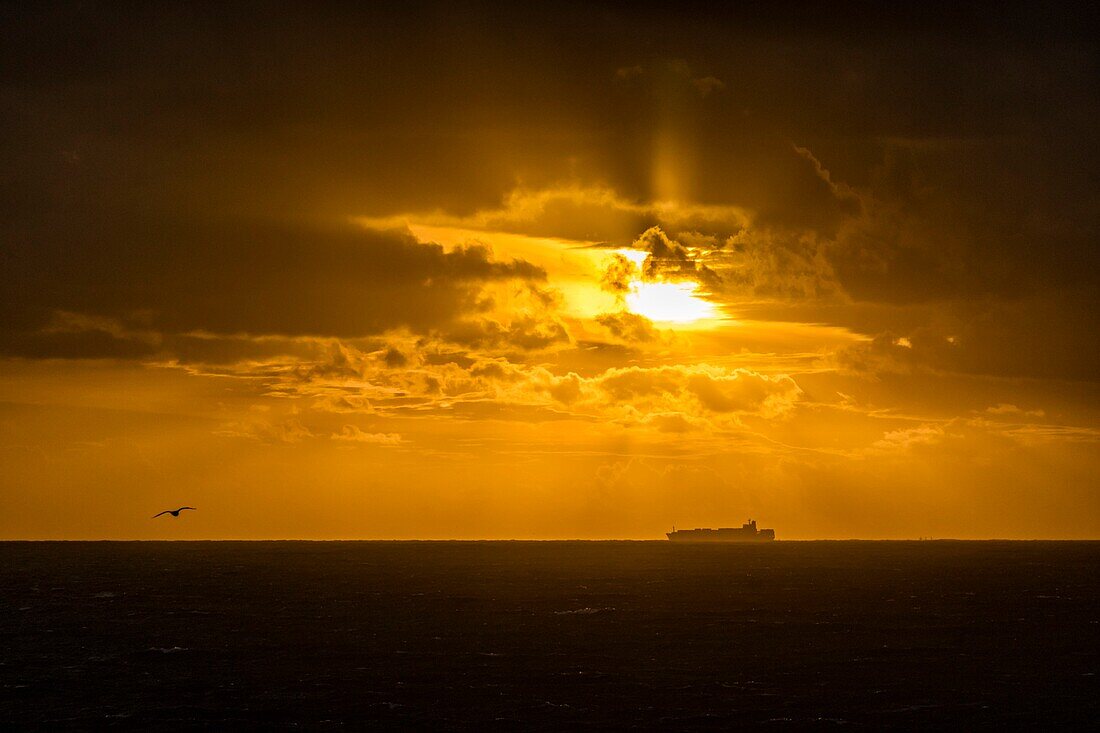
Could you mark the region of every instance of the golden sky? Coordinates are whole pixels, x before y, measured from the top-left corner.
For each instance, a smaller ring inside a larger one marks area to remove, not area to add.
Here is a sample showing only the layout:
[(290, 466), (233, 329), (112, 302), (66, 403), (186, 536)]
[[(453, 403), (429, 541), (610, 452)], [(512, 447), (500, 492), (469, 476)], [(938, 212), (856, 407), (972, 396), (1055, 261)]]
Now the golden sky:
[[(105, 4), (60, 4), (3, 10), (0, 91), (4, 172), (0, 207), (0, 538), (656, 538), (673, 526), (731, 526), (753, 517), (783, 538), (1100, 537), (1100, 355), (1098, 349), (1097, 42), (1057, 10), (887, 14), (853, 6), (825, 19), (799, 5), (714, 12), (588, 2), (536, 9), (484, 4), (410, 4), (390, 9), (159, 6), (125, 11)], [(177, 520), (149, 516), (186, 503), (200, 509)]]

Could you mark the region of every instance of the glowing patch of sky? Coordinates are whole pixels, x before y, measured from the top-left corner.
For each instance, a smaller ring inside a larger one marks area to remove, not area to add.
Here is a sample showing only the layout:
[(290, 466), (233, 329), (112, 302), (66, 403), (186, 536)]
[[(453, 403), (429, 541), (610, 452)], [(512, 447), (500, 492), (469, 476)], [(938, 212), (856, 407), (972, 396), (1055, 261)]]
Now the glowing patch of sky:
[(682, 282), (647, 282), (637, 281), (632, 284), (631, 290), (625, 297), (626, 303), (630, 311), (656, 322), (689, 323), (715, 318), (719, 315), (715, 306), (697, 295), (697, 284)]

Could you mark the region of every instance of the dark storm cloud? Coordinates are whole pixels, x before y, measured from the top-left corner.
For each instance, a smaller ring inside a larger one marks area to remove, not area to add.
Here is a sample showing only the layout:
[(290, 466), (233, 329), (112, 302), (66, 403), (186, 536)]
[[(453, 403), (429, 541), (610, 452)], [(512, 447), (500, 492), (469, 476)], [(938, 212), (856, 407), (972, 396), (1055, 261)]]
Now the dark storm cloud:
[[(546, 202), (538, 234), (581, 237), (653, 226), (646, 204), (663, 195), (657, 182), (667, 172), (691, 202), (752, 211), (760, 243), (745, 234), (745, 260), (776, 271), (742, 276), (761, 294), (844, 293), (858, 303), (908, 309), (943, 303), (982, 303), (968, 341), (976, 364), (1011, 364), (1056, 349), (1042, 372), (1078, 376), (1094, 370), (1096, 292), (1100, 287), (1097, 240), (1100, 97), (1094, 12), (1069, 5), (1006, 3), (898, 7), (879, 3), (730, 5), (559, 4), (538, 8), (486, 3), (411, 4), (365, 8), (236, 4), (223, 6), (64, 4), (7, 5), (0, 13), (0, 221), (4, 350), (28, 355), (146, 353), (158, 345), (106, 328), (40, 334), (58, 310), (117, 319), (129, 332), (199, 330), (358, 335), (395, 325), (437, 325), (467, 306), (474, 281), (538, 275), (518, 265), (493, 264), (482, 252), (444, 253), (401, 238), (332, 228), (342, 217), (439, 210), (458, 216), (499, 208), (518, 183), (534, 191), (570, 182), (603, 186), (639, 209), (619, 208), (612, 226), (571, 198)], [(518, 336), (541, 342), (561, 335), (522, 327)]]
[[(447, 251), (438, 245), (419, 243), (410, 234), (365, 231), (351, 226), (323, 228), (289, 224), (147, 220), (119, 217), (27, 232), (18, 240), (9, 239), (0, 308), (7, 326), (1, 346), (6, 352), (35, 356), (61, 355), (67, 343), (73, 356), (104, 356), (154, 352), (155, 346), (128, 336), (140, 326), (169, 334), (196, 332), (300, 335), (363, 336), (403, 326), (420, 332), (443, 327), (477, 309), (481, 284), (510, 279), (541, 280), (545, 273), (524, 261), (496, 262), (486, 248), (470, 247)], [(99, 317), (57, 328), (58, 311)], [(115, 323), (114, 332), (100, 323)]]
[[(739, 202), (773, 218), (827, 224), (843, 213), (829, 188), (791, 148), (792, 141), (811, 150), (843, 181), (867, 176), (867, 140), (888, 137), (986, 136), (1029, 128), (1045, 118), (1068, 116), (1059, 100), (1083, 96), (1092, 49), (1067, 35), (1056, 12), (951, 10), (950, 14), (842, 6), (824, 14), (790, 5), (769, 10), (734, 7), (700, 12), (615, 4), (558, 5), (553, 11), (488, 4), (415, 4), (365, 10), (292, 8), (256, 3), (213, 8), (163, 4), (127, 10), (97, 3), (8, 8), (1, 61), (8, 149), (20, 188), (95, 187), (95, 195), (173, 206), (181, 200), (208, 209), (373, 215), (436, 206), (459, 212), (495, 205), (520, 176), (530, 185), (575, 174), (605, 180), (631, 199), (651, 196), (655, 137), (666, 132), (681, 141), (695, 162), (690, 192), (704, 202)], [(640, 89), (615, 83), (616, 68), (645, 69)], [(726, 88), (703, 98), (686, 79), (720, 78)], [(683, 84), (652, 86), (662, 68)]]
[(97, 330), (74, 333), (52, 333), (33, 331), (0, 331), (0, 354), (42, 359), (61, 358), (81, 358), (142, 359), (154, 356), (160, 350), (155, 346), (146, 342), (138, 341)]
[[(1045, 379), (1095, 380), (1100, 359), (1100, 345), (1094, 335), (1100, 330), (1100, 317), (1085, 299), (1053, 295), (1048, 297), (1022, 299), (1001, 303), (956, 303), (940, 307), (932, 323), (905, 330), (879, 333), (872, 341), (844, 348), (835, 356), (841, 367), (871, 377), (885, 373), (950, 372), (1003, 377), (1023, 377)], [(1067, 338), (1066, 333), (1079, 333), (1082, 338)]]

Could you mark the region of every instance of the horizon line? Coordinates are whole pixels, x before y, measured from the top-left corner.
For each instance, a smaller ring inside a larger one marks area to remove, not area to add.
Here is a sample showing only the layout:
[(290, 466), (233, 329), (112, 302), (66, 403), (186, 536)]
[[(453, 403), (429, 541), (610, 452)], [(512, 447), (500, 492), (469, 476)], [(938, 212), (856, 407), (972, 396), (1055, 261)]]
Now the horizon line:
[(766, 546), (787, 543), (830, 542), (1072, 542), (1100, 542), (1100, 537), (1027, 537), (1023, 538), (999, 537), (966, 538), (952, 537), (879, 538), (857, 537), (838, 538), (834, 537), (777, 539), (766, 542), (674, 542), (660, 538), (394, 538), (337, 537), (333, 538), (273, 537), (251, 538), (227, 537), (170, 538), (0, 538), (0, 543), (88, 542), (324, 542), (399, 543), (486, 543), (490, 542), (541, 543), (586, 542), (596, 543), (625, 542), (635, 543), (648, 542), (679, 546), (687, 545), (750, 546)]

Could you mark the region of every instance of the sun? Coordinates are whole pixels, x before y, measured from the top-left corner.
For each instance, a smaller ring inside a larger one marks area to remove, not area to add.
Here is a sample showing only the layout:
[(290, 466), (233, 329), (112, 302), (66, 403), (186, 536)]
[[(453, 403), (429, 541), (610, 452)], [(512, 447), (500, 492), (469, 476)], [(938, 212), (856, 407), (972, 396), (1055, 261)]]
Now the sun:
[(631, 290), (625, 296), (626, 305), (630, 311), (656, 322), (666, 322), (682, 324), (716, 318), (719, 315), (715, 306), (698, 295), (698, 287), (697, 283), (681, 282), (648, 282), (636, 281), (631, 284)]

